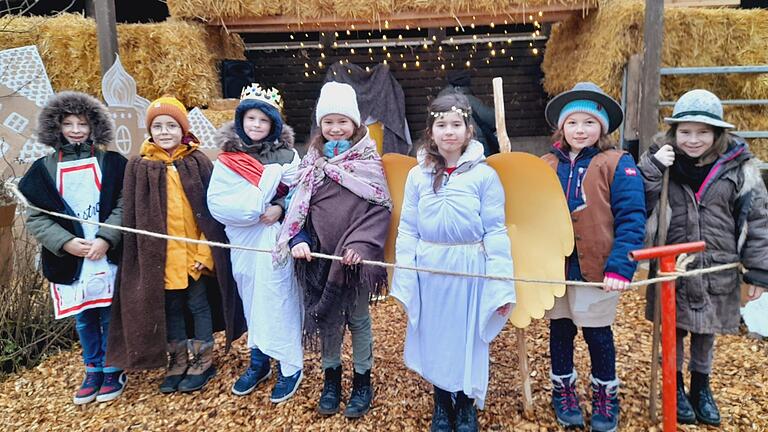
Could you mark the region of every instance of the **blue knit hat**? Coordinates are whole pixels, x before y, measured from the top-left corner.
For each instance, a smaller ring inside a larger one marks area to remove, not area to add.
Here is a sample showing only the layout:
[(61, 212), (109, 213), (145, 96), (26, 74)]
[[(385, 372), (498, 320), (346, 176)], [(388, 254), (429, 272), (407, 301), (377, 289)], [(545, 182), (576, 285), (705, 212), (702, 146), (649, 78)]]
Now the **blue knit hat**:
[(561, 109), (557, 125), (558, 129), (562, 129), (563, 126), (566, 120), (571, 114), (578, 113), (585, 113), (597, 119), (600, 123), (604, 132), (609, 130), (609, 120), (608, 115), (604, 108), (598, 103), (590, 100), (582, 99), (578, 99), (568, 103)]
[(272, 126), (269, 135), (262, 141), (267, 142), (273, 142), (280, 137), (283, 129), (283, 119), (278, 109), (271, 105), (263, 101), (255, 99), (243, 99), (238, 106), (235, 113), (235, 131), (244, 143), (249, 146), (254, 144), (245, 132), (243, 125), (243, 119), (246, 112), (252, 109), (258, 109), (270, 118), (272, 122)]

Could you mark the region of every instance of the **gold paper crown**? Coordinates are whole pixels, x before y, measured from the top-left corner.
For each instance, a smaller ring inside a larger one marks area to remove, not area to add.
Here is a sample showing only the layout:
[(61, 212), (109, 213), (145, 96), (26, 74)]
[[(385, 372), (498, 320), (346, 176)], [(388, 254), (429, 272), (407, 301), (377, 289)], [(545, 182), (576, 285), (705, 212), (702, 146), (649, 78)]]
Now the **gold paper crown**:
[(269, 104), (282, 112), (283, 106), (282, 98), (277, 89), (273, 88), (265, 89), (261, 88), (259, 84), (254, 83), (242, 89), (240, 100), (252, 99), (262, 101)]

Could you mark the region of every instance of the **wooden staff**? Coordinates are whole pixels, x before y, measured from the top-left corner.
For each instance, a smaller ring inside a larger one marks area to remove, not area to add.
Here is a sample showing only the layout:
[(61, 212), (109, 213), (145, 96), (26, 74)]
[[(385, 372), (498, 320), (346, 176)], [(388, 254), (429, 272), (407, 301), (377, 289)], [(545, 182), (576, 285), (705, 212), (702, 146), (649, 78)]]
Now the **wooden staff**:
[[(652, 285), (654, 291), (653, 300), (653, 323), (651, 373), (649, 395), (649, 412), (651, 421), (655, 423), (658, 421), (657, 407), (658, 391), (659, 352), (661, 304), (661, 290), (659, 284)], [(655, 246), (662, 246), (666, 244), (666, 240), (668, 229), (668, 220), (667, 216), (668, 198), (669, 168), (663, 174), (661, 194), (658, 205), (659, 206), (656, 239)], [(655, 265), (654, 271), (658, 266), (654, 260), (651, 266)], [(655, 274), (649, 276), (655, 278)]]
[[(523, 410), (525, 415), (529, 417), (533, 415), (533, 402), (531, 386), (531, 382), (527, 352), (526, 333), (524, 328), (516, 328), (516, 335), (518, 351), (519, 368), (521, 377), (521, 383), (523, 395)], [(505, 119), (505, 114), (502, 77), (497, 77), (492, 80), (493, 86), (496, 127), (496, 132), (500, 150), (502, 153), (511, 152), (511, 143), (506, 130)]]

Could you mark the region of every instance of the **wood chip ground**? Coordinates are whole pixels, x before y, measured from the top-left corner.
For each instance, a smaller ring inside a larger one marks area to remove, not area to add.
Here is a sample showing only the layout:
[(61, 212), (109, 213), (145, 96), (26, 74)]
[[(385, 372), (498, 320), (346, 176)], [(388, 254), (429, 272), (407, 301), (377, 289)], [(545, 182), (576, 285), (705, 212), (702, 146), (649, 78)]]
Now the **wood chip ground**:
[[(157, 390), (163, 371), (136, 372), (130, 373), (127, 389), (121, 398), (110, 403), (74, 407), (71, 398), (83, 374), (79, 350), (54, 355), (35, 368), (0, 382), (0, 430), (19, 431), (222, 431), (238, 430), (269, 431), (428, 431), (432, 407), (431, 386), (404, 366), (402, 356), (405, 322), (403, 313), (393, 300), (387, 299), (372, 307), (375, 342), (374, 379), (376, 394), (372, 411), (360, 420), (350, 421), (339, 415), (326, 418), (316, 414), (315, 407), (322, 385), (318, 353), (307, 353), (305, 367), (306, 377), (297, 394), (287, 402), (277, 405), (270, 404), (269, 395), (275, 376), (249, 396), (237, 397), (230, 393), (230, 386), (248, 363), (248, 352), (241, 338), (229, 354), (217, 349), (217, 376), (203, 391), (192, 394), (161, 395)], [(485, 410), (478, 416), (483, 431), (558, 431), (549, 403), (551, 387), (549, 379), (548, 332), (546, 320), (536, 320), (527, 330), (535, 411), (533, 418), (525, 418), (521, 411), (521, 396), (514, 328), (506, 327), (491, 347), (491, 379)], [(712, 385), (723, 416), (722, 430), (768, 431), (768, 371), (765, 366), (768, 352), (768, 343), (742, 335), (717, 337)], [(650, 361), (651, 324), (642, 317), (644, 300), (639, 292), (624, 294), (620, 305), (615, 332), (618, 374), (621, 381), (621, 431), (659, 431), (662, 427), (649, 421), (647, 413)], [(588, 386), (589, 366), (587, 346), (579, 335), (576, 348), (576, 360), (582, 406), (589, 412)], [(348, 335), (344, 350), (344, 398), (348, 397), (351, 385), (351, 365)], [(680, 429), (690, 431), (715, 429), (688, 425)]]

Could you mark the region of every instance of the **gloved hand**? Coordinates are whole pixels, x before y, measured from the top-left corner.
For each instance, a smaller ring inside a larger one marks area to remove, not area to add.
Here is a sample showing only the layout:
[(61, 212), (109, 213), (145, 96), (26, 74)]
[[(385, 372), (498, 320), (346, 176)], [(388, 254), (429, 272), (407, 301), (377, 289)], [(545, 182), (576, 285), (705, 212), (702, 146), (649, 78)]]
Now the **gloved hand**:
[(675, 158), (675, 154), (673, 149), (671, 145), (667, 144), (659, 149), (653, 156), (657, 161), (666, 167), (670, 167), (674, 162)]

